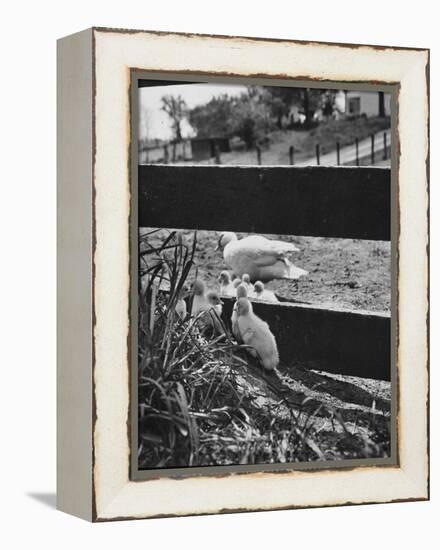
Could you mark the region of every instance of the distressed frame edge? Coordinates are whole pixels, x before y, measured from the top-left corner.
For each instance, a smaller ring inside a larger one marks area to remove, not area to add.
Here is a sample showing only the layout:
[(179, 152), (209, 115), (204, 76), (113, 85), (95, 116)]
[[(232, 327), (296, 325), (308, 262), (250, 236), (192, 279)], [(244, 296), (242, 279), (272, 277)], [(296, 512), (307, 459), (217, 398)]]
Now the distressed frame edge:
[(421, 47), (412, 47), (374, 44), (364, 44), (343, 42), (322, 41), (303, 39), (264, 37), (252, 36), (215, 34), (177, 31), (161, 31), (149, 29), (134, 29), (93, 26), (92, 30), (98, 32), (107, 33), (130, 34), (146, 33), (161, 36), (165, 36), (170, 35), (174, 36), (203, 38), (212, 39), (234, 39), (242, 41), (282, 43), (286, 42), (303, 45), (317, 45), (334, 46), (353, 49), (366, 47), (371, 49), (384, 50), (419, 51), (429, 51), (429, 48)]
[[(389, 502), (398, 502), (420, 500), (425, 500), (429, 498), (429, 442), (428, 445), (428, 453), (427, 457), (428, 463), (428, 473), (427, 486), (419, 487), (412, 486), (414, 490), (417, 490), (421, 496), (411, 497), (400, 499), (379, 501), (370, 503)], [(151, 515), (143, 516), (110, 517), (106, 515), (107, 507), (99, 517), (95, 516), (95, 521), (108, 521), (122, 519), (138, 519), (150, 517), (170, 517), (176, 515), (206, 515), (203, 513), (199, 514), (195, 513), (169, 514), (162, 514), (155, 516)], [(271, 510), (276, 509), (288, 509), (306, 507), (318, 507), (337, 506), (355, 504), (367, 504), (370, 502), (345, 502), (343, 503), (335, 503), (312, 506), (298, 506), (294, 505), (286, 507), (282, 507), (276, 508), (274, 507), (266, 508)], [(239, 509), (226, 509), (214, 512), (207, 511), (206, 514), (210, 514), (246, 511), (257, 511), (257, 509), (250, 508), (245, 510)], [(429, 144), (427, 152), (426, 150), (428, 161), (427, 167), (428, 183), (429, 181)], [(428, 52), (427, 70), (429, 71), (429, 54)], [(429, 122), (429, 111), (428, 113), (428, 121), (424, 118), (424, 123)], [(429, 384), (428, 386), (428, 406), (429, 408)], [(429, 86), (426, 91), (429, 98)], [(427, 367), (429, 371), (429, 355)], [(414, 48), (407, 48), (410, 50), (415, 51)], [(429, 198), (429, 185), (428, 187), (428, 200)], [(429, 232), (428, 234), (428, 247), (429, 245)], [(415, 50), (426, 52), (427, 50)], [(429, 441), (429, 431), (428, 433), (428, 443)], [(164, 33), (167, 34), (176, 34), (174, 33)], [(428, 300), (428, 309), (429, 307), (429, 298)], [(144, 32), (142, 31), (133, 31), (136, 32)], [(428, 423), (428, 431), (429, 429), (429, 421)]]
[[(93, 302), (92, 291), (92, 211), (93, 117), (92, 92), (93, 70), (92, 66), (93, 30), (87, 29), (57, 41), (57, 509), (89, 521), (93, 520), (93, 509), (92, 450), (93, 444), (92, 423), (92, 372), (93, 368), (92, 317)], [(70, 161), (72, 156), (77, 157), (75, 163)]]

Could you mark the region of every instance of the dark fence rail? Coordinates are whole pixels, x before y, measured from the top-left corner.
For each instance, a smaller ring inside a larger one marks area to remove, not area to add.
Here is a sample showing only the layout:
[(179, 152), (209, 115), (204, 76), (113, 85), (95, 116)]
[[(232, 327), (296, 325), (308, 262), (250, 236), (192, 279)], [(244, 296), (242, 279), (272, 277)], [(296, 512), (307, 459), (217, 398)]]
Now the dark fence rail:
[(226, 230), (275, 234), (384, 240), (390, 240), (390, 169), (366, 167), (288, 167), (186, 166), (140, 165), (138, 174), (139, 182), (139, 226), (216, 230)]
[[(316, 369), (338, 374), (377, 379), (390, 380), (391, 359), (390, 338), (390, 315), (373, 312), (326, 309), (308, 305), (264, 303), (253, 301), (253, 311), (267, 322), (276, 336), (281, 364), (292, 365), (292, 358), (303, 363), (305, 362)], [(234, 300), (222, 297), (224, 304), (224, 320), (229, 325)]]

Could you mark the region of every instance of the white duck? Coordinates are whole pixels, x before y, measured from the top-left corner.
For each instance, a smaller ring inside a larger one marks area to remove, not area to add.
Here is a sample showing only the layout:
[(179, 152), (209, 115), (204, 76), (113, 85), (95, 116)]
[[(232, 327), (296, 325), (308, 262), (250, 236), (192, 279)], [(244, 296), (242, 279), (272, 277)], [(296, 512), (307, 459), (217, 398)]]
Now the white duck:
[(260, 281), (256, 281), (254, 285), (254, 292), (253, 297), (258, 300), (269, 302), (279, 302), (278, 298), (276, 297), (275, 293), (269, 290), (265, 289), (264, 283)]
[(299, 251), (294, 244), (281, 241), (268, 239), (262, 236), (255, 235), (249, 236), (239, 240), (234, 232), (224, 232), (220, 234), (217, 248), (222, 249), (225, 262), (233, 271), (235, 275), (241, 277), (243, 274), (248, 273), (251, 281), (261, 280), (265, 282), (275, 279), (296, 279), (308, 273), (306, 271), (293, 265), (287, 257), (288, 253)]
[(220, 296), (226, 296), (233, 297), (236, 295), (236, 291), (231, 281), (230, 275), (228, 271), (224, 270), (220, 274), (218, 278), (220, 285)]
[(272, 370), (278, 366), (279, 362), (279, 356), (275, 338), (266, 322), (253, 313), (252, 305), (247, 298), (240, 298), (237, 302), (237, 323), (243, 343), (251, 348), (247, 350), (252, 356), (256, 357), (265, 369)]

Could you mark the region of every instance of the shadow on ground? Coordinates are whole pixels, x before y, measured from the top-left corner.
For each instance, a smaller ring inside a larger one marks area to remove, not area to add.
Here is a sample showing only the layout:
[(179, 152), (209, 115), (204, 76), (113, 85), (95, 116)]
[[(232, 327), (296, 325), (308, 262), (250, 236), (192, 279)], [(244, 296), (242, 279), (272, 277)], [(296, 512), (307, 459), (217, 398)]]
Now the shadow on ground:
[(55, 493), (30, 492), (32, 493), (27, 493), (27, 496), (31, 498), (52, 509), (56, 509), (56, 493)]

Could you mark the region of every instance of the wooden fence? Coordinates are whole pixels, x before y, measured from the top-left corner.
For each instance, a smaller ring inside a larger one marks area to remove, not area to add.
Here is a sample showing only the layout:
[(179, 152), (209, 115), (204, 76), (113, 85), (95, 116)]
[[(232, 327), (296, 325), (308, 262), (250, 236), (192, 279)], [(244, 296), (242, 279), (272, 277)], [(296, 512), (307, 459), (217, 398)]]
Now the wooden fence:
[[(278, 167), (180, 166), (149, 165), (139, 167), (139, 226), (160, 227), (311, 236), (383, 240), (390, 240), (391, 228), (390, 213), (391, 207), (390, 170), (386, 168), (358, 167)], [(276, 335), (282, 361), (287, 363), (296, 360), (306, 362), (315, 368), (335, 373), (389, 380), (391, 369), (391, 330), (390, 315), (363, 311), (346, 311), (305, 304), (271, 304), (257, 303), (255, 312), (267, 321)], [(232, 301), (225, 300), (225, 309), (228, 315), (232, 307)]]
[[(322, 164), (331, 165), (374, 165), (378, 162), (390, 159), (390, 141), (391, 141), (386, 130), (380, 139), (376, 139), (375, 135), (370, 135), (370, 148), (368, 152), (360, 153), (359, 148), (359, 140), (355, 137), (354, 146), (354, 157), (347, 160), (346, 155), (340, 153), (351, 147), (348, 145), (341, 146), (340, 142), (336, 140), (334, 151), (326, 154), (326, 161)], [(166, 164), (179, 162), (184, 162), (189, 163), (194, 161), (193, 156), (191, 140), (182, 140), (184, 141), (165, 144), (157, 146), (143, 147), (139, 149), (139, 158), (140, 164)], [(255, 160), (257, 165), (264, 165), (264, 160), (265, 152), (258, 144), (255, 148)], [(213, 148), (213, 155), (210, 160), (218, 165), (222, 164), (222, 153), (216, 144)], [(288, 150), (288, 155), (289, 165), (295, 165), (295, 160), (299, 153), (292, 144)], [(315, 143), (315, 162), (318, 167), (321, 163), (322, 157), (321, 143)], [(305, 161), (300, 161), (303, 165)]]

